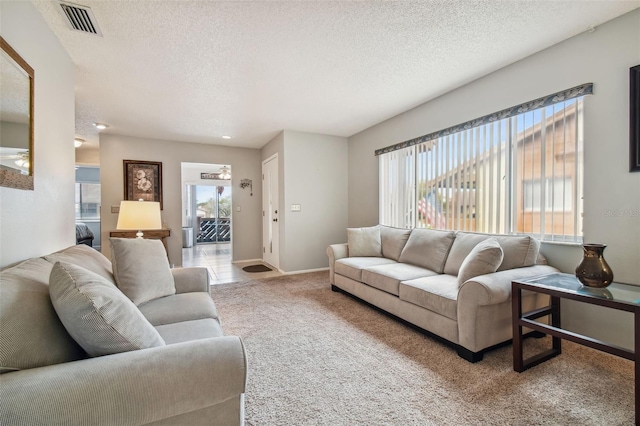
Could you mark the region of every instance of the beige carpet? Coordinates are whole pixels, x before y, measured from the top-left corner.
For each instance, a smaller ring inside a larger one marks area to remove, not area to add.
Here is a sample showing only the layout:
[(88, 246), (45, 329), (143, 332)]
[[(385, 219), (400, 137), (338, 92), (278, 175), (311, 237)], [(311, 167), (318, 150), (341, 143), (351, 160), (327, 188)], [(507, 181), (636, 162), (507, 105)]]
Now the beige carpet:
[[(632, 425), (634, 420), (633, 364), (629, 361), (563, 341), (563, 355), (520, 374), (513, 371), (511, 345), (486, 354), (483, 361), (473, 365), (458, 357), (455, 351), (347, 296), (330, 290), (327, 271), (214, 286), (212, 293), (220, 312), (225, 333), (241, 336), (246, 346), (249, 364), (249, 376), (246, 395), (246, 419), (249, 426), (278, 425)], [(545, 339), (526, 339), (526, 350), (530, 351), (549, 341)]]

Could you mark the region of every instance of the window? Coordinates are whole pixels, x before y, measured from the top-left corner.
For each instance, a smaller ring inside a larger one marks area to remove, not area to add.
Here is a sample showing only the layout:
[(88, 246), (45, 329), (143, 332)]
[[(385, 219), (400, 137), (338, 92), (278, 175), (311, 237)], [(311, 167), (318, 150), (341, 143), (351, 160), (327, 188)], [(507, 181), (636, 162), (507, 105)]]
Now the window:
[(583, 94), (591, 93), (592, 85), (575, 88), (457, 126), (377, 151), (380, 170), (380, 224), (406, 228), (413, 227), (503, 234), (522, 233), (533, 235), (545, 241), (559, 241), (582, 242)]
[(100, 214), (101, 198), (100, 187), (99, 168), (95, 167), (88, 167), (85, 166), (76, 168), (75, 199), (75, 217), (78, 221), (94, 219), (100, 219)]

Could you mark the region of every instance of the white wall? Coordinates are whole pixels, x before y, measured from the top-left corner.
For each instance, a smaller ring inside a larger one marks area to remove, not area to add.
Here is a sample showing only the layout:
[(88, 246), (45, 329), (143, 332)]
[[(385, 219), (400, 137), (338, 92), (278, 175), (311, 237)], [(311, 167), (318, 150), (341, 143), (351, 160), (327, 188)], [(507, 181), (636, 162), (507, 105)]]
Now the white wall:
[(30, 2), (14, 1), (1, 1), (0, 6), (0, 34), (23, 58), (35, 71), (34, 138), (34, 191), (29, 191), (0, 187), (0, 266), (5, 266), (27, 258), (46, 254), (75, 244), (74, 207), (74, 64), (56, 37), (50, 30), (40, 14)]
[[(365, 226), (378, 223), (378, 170), (374, 150), (419, 136), (533, 99), (587, 82), (594, 82), (594, 95), (585, 98), (585, 148), (584, 241), (606, 243), (605, 257), (613, 269), (616, 281), (640, 284), (640, 218), (632, 213), (640, 210), (640, 173), (629, 173), (629, 68), (640, 63), (640, 9), (597, 27), (594, 33), (584, 33), (531, 56), (355, 135), (349, 138), (349, 226)], [(593, 312), (581, 305), (570, 304), (565, 308), (566, 325), (578, 331), (588, 331), (628, 346), (632, 334), (628, 316), (608, 313), (606, 322), (599, 311)], [(544, 245), (543, 250), (552, 265), (572, 274), (582, 258), (582, 250), (578, 247)], [(609, 216), (610, 211), (622, 212), (622, 216)], [(610, 325), (617, 322), (616, 331), (612, 333)]]
[[(280, 269), (286, 272), (310, 270), (328, 267), (326, 247), (345, 238), (347, 222), (347, 162), (348, 148), (346, 138), (285, 130), (262, 149), (263, 160), (278, 152), (279, 158), (280, 197), (280, 244)], [(291, 204), (298, 204), (302, 207), (300, 212), (291, 212)]]
[[(107, 242), (110, 231), (115, 230), (117, 222), (117, 214), (111, 214), (110, 206), (119, 205), (124, 196), (123, 159), (162, 162), (163, 176), (163, 204), (162, 219), (172, 231), (168, 243), (170, 262), (176, 265), (182, 265), (182, 238), (181, 234), (182, 222), (182, 203), (181, 162), (226, 164), (231, 166), (233, 191), (232, 244), (232, 257), (234, 261), (261, 258), (261, 182), (259, 178), (261, 174), (260, 150), (252, 149), (139, 138), (119, 135), (100, 134), (102, 221), (102, 253), (110, 258), (110, 248)], [(239, 185), (242, 178), (253, 179), (255, 195), (251, 196), (248, 190), (242, 190)], [(236, 211), (239, 205), (242, 212)]]

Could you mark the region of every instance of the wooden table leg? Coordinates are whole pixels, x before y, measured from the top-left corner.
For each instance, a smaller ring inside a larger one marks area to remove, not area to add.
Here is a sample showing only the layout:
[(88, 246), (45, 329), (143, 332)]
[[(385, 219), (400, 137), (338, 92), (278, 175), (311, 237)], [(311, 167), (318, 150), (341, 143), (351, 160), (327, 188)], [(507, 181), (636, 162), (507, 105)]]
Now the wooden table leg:
[(521, 288), (516, 284), (512, 282), (512, 306), (513, 348), (513, 365), (514, 371), (519, 372), (524, 371), (523, 358), (523, 348), (522, 327), (520, 324), (520, 320), (522, 316), (522, 306), (521, 302), (522, 292)]
[(640, 379), (640, 310), (637, 306), (634, 312), (634, 358), (635, 380), (634, 388), (635, 396), (635, 424), (640, 426), (640, 391), (639, 389)]
[[(557, 328), (561, 328), (560, 298), (551, 296), (551, 308), (552, 312), (551, 317), (551, 325)], [(562, 338), (554, 336), (552, 338), (552, 345), (553, 349), (558, 351), (559, 355), (561, 352), (561, 344)]]

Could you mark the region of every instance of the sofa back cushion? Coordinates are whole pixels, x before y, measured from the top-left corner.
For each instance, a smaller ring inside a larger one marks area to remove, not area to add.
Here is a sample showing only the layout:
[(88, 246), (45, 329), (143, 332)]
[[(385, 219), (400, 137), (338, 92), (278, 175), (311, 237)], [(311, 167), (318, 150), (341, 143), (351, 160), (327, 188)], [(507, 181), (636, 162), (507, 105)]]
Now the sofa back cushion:
[(444, 269), (444, 273), (457, 276), (463, 262), (476, 245), (489, 238), (495, 238), (502, 248), (504, 255), (502, 262), (497, 270), (499, 271), (529, 266), (536, 264), (540, 247), (539, 241), (527, 235), (498, 235), (475, 233), (457, 232)]
[(44, 258), (53, 265), (57, 262), (65, 262), (80, 266), (103, 277), (115, 285), (115, 279), (112, 273), (112, 264), (104, 255), (95, 249), (84, 244), (72, 246), (57, 252), (44, 256)]
[(381, 238), (380, 229), (377, 225), (372, 227), (356, 228), (347, 228), (347, 234), (349, 257), (382, 257)]
[(165, 249), (161, 241), (156, 239), (147, 239), (137, 238), (133, 239), (121, 238), (110, 238), (112, 256), (113, 272), (118, 288), (137, 305), (162, 297), (175, 294), (175, 284)]
[(396, 228), (382, 225), (380, 225), (380, 231), (382, 251), (382, 255), (383, 257), (398, 261), (411, 233), (411, 229)]
[(48, 283), (52, 264), (41, 258), (33, 258), (0, 272), (0, 373), (45, 366), (86, 358), (87, 356), (68, 333), (58, 317), (50, 300)]
[(504, 254), (502, 249), (498, 242), (495, 238), (491, 237), (477, 244), (465, 259), (461, 266), (457, 277), (459, 286), (468, 280), (475, 277), (495, 272), (501, 264), (503, 260)]
[(50, 277), (50, 296), (55, 310), (71, 336), (92, 356), (100, 356), (166, 345), (156, 330), (133, 303), (114, 285), (101, 276), (76, 265), (64, 262), (57, 262), (52, 269)]
[(442, 273), (449, 252), (455, 238), (455, 233), (451, 231), (442, 231), (416, 228), (412, 230), (407, 242), (400, 256), (399, 261), (403, 263), (407, 263), (423, 267), (437, 273)]

